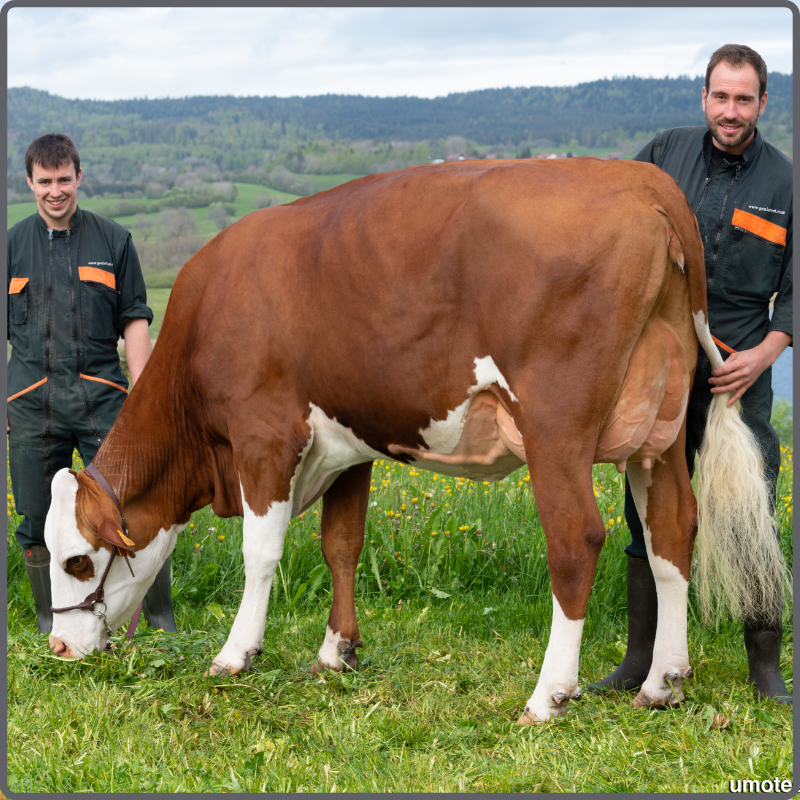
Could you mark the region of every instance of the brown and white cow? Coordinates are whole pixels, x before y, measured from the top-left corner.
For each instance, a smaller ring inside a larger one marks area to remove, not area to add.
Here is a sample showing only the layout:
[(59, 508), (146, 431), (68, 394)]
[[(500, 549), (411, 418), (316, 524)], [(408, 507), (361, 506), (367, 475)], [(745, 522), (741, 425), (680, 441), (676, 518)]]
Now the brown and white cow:
[[(333, 577), (333, 606), (318, 662), (335, 670), (357, 662), (354, 648), (361, 644), (354, 602), (354, 574), (363, 542), (372, 460), (386, 457), (451, 475), (496, 481), (527, 462), (547, 547), (553, 594), (553, 628), (537, 685), (519, 721), (529, 722), (564, 713), (569, 699), (578, 697), (578, 658), (585, 612), (605, 530), (593, 495), (592, 464), (605, 461), (626, 465), (643, 521), (660, 601), (653, 665), (636, 703), (661, 706), (681, 699), (681, 682), (690, 672), (686, 635), (687, 589), (697, 513), (684, 459), (684, 417), (699, 341), (717, 366), (721, 361), (707, 326), (703, 250), (694, 216), (674, 181), (652, 165), (575, 159), (554, 162), (478, 161), (419, 167), (363, 178), (297, 202), (249, 214), (199, 251), (179, 272), (155, 351), (93, 462), (116, 493), (129, 526), (129, 543), (120, 537), (120, 514), (90, 475), (64, 470), (56, 475), (46, 532), (55, 607), (74, 606), (96, 587), (116, 546), (133, 553), (134, 579), (121, 557), (111, 565), (105, 586), (106, 619), (112, 631), (128, 619), (194, 511), (211, 503), (215, 515), (244, 517), (245, 592), (228, 640), (211, 665), (212, 675), (245, 671), (262, 646), (269, 593), (290, 520), (323, 496), (322, 548)], [(108, 635), (102, 620), (85, 609), (56, 614), (50, 642), (55, 653), (76, 657), (104, 647)]]

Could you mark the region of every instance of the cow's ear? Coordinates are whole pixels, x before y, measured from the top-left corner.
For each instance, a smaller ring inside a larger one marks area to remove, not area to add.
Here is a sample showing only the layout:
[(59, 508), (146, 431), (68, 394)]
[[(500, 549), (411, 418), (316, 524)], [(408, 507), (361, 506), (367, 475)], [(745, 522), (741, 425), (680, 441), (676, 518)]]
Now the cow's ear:
[(134, 548), (136, 543), (126, 536), (116, 522), (106, 517), (101, 523), (97, 531), (97, 538), (107, 542), (117, 547), (121, 555), (127, 554), (130, 557), (135, 557)]

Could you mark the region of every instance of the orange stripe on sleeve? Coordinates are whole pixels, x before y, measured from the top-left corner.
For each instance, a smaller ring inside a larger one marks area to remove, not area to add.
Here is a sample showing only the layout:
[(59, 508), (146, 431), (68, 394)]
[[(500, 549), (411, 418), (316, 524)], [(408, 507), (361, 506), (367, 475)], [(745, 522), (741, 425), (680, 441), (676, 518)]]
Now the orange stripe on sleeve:
[(8, 293), (11, 294), (15, 294), (20, 293), (29, 282), (29, 278), (13, 278), (10, 282)]
[(786, 242), (787, 229), (782, 227), (741, 209), (735, 209), (732, 221), (733, 225), (774, 243), (785, 246)]
[(127, 389), (122, 386), (102, 378), (90, 376), (85, 374), (80, 374), (80, 377), (87, 380), (103, 383), (113, 387), (117, 389), (127, 393)]
[(115, 275), (99, 268), (85, 266), (78, 268), (80, 280), (101, 283), (112, 289), (116, 289)]
[(7, 402), (10, 402), (15, 399), (46, 383), (48, 379), (47, 376), (41, 380), (21, 391), (7, 398)]

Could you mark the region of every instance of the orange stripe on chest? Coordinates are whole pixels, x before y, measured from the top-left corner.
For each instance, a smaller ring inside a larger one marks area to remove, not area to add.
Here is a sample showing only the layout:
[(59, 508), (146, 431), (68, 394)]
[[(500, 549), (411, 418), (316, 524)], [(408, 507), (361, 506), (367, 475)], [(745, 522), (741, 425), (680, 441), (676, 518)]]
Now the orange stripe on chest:
[(786, 229), (782, 227), (741, 209), (736, 209), (733, 214), (732, 225), (733, 225), (767, 240), (780, 245), (785, 246), (787, 233)]
[(115, 275), (99, 268), (85, 266), (78, 268), (80, 280), (101, 283), (112, 289), (116, 288)]

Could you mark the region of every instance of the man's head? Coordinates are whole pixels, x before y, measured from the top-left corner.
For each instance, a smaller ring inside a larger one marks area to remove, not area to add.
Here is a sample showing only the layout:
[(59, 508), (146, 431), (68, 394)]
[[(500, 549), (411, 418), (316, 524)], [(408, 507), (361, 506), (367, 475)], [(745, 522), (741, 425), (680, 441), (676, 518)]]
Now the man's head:
[(69, 228), (71, 218), (77, 206), (77, 190), (81, 180), (80, 158), (74, 144), (70, 138), (62, 134), (47, 134), (33, 141), (26, 150), (25, 161), (28, 183), (35, 195), (38, 210), (49, 228), (60, 230)]
[(741, 154), (753, 138), (758, 118), (762, 115), (767, 101), (767, 71), (765, 63), (759, 54), (747, 46), (730, 44), (720, 47), (712, 56), (707, 67), (705, 83), (702, 93), (702, 102), (707, 124), (717, 147), (730, 154)]

